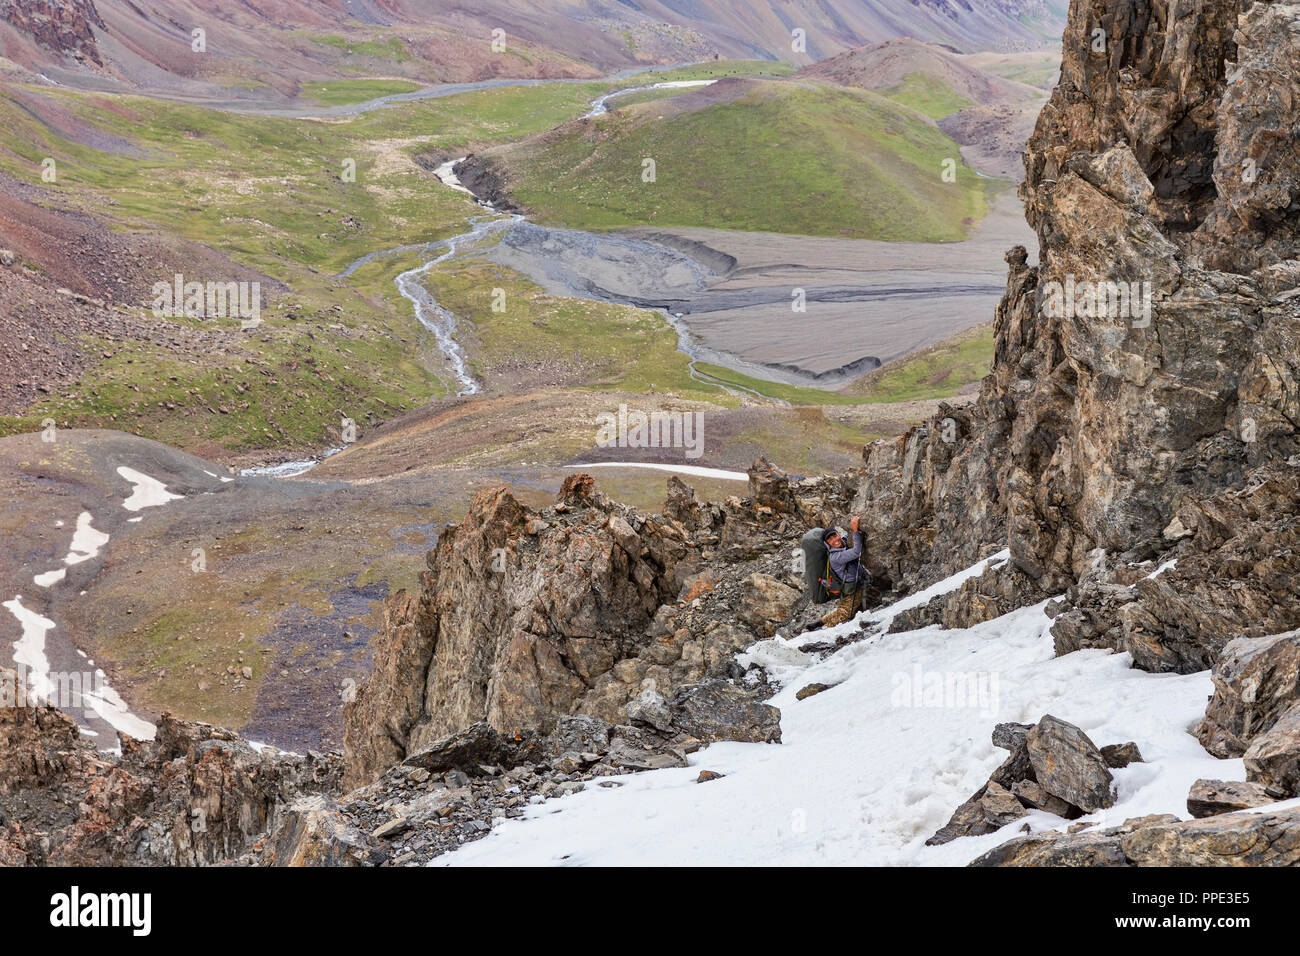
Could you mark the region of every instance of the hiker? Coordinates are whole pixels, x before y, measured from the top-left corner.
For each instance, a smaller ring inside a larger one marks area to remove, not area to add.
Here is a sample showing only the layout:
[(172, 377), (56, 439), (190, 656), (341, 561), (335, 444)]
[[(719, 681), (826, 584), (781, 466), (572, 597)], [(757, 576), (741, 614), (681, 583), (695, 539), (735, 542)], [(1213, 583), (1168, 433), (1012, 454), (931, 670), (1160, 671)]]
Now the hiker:
[(852, 619), (861, 610), (863, 593), (870, 576), (861, 562), (864, 552), (864, 539), (859, 527), (859, 517), (855, 515), (850, 521), (850, 534), (837, 527), (828, 528), (820, 535), (826, 551), (825, 575), (819, 582), (828, 599), (838, 597), (837, 606), (818, 621), (809, 625), (805, 631), (842, 624)]

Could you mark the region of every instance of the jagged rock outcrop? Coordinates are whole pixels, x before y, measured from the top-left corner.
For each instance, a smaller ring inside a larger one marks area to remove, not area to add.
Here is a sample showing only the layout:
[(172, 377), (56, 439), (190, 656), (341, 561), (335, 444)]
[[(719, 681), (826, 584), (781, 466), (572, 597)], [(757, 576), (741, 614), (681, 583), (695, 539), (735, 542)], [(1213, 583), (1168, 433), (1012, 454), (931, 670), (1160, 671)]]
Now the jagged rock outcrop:
[[(428, 559), (419, 597), (399, 595), (389, 601), (376, 649), (374, 672), (345, 707), (345, 759), (347, 786), (367, 784), (393, 764), (444, 736), (483, 721), (500, 734), (549, 733), (562, 714), (586, 714), (618, 725), (632, 719), (627, 707), (647, 691), (671, 701), (707, 678), (724, 679), (733, 656), (785, 621), (802, 598), (802, 577), (791, 556), (791, 545), (810, 524), (844, 521), (853, 491), (853, 476), (795, 480), (760, 458), (751, 473), (750, 497), (702, 505), (679, 479), (671, 479), (664, 513), (648, 515), (606, 499), (586, 474), (567, 478), (554, 506), (539, 513), (523, 507), (504, 488), (476, 495), (465, 521), (444, 531)], [(747, 726), (734, 725), (741, 739), (779, 739), (779, 729), (757, 719)], [(674, 702), (679, 718), (691, 712), (691, 697)], [(632, 713), (646, 714), (644, 705), (634, 704)]]
[[(302, 796), (338, 789), (342, 761), (336, 756), (283, 754), (269, 749), (259, 752), (232, 732), (163, 716), (154, 741), (136, 741), (123, 735), (121, 756), (99, 752), (80, 738), (76, 723), (49, 705), (0, 706), (0, 861), (25, 865), (205, 865), (234, 860), (253, 852), (290, 802)], [(14, 681), (14, 672), (0, 671), (0, 681)]]
[[(1005, 543), (1021, 580), (1005, 590), (1023, 603), (1066, 591), (1053, 631), (1060, 654), (1085, 646), (1127, 650), (1140, 668), (1188, 672), (1209, 667), (1230, 638), (1283, 632), (1300, 624), (1300, 551), (1294, 516), (1300, 500), (1300, 271), (1296, 237), (1300, 222), (1300, 167), (1290, 114), (1300, 47), (1297, 5), (1195, 0), (1165, 9), (1113, 0), (1075, 0), (1064, 38), (1062, 79), (1041, 114), (1026, 151), (1025, 214), (1040, 236), (1040, 263), (1031, 265), (1022, 249), (1010, 252), (1007, 290), (995, 317), (995, 363), (972, 406), (948, 409), (897, 441), (869, 446), (857, 502), (882, 563), (905, 588), (926, 584)], [(989, 575), (913, 618), (924, 623), (968, 623), (1010, 609)]]
[(1287, 633), (1255, 638), (1240, 638), (1228, 644), (1212, 672), (1215, 690), (1207, 707), (1205, 717), (1196, 727), (1196, 735), (1208, 752), (1220, 758), (1242, 757), (1257, 736), (1270, 730), (1300, 701), (1300, 630)]
[(1011, 754), (993, 773), (987, 783), (955, 810), (948, 823), (927, 840), (927, 845), (940, 845), (961, 837), (991, 833), (1026, 815), (1028, 810), (1042, 810), (1069, 819), (1115, 804), (1111, 768), (1142, 759), (1133, 742), (1099, 749), (1080, 728), (1047, 714), (1036, 724), (1001, 723), (992, 731), (992, 743)]
[(1293, 812), (1230, 813), (1182, 822), (1170, 813), (1131, 819), (1118, 826), (1067, 833), (1047, 832), (1014, 839), (978, 857), (970, 866), (1294, 866), (1300, 863), (1300, 814)]
[(0, 0), (0, 18), (29, 35), (39, 44), (57, 53), (66, 54), (75, 59), (87, 59), (102, 66), (94, 29), (105, 30), (105, 25), (92, 0)]

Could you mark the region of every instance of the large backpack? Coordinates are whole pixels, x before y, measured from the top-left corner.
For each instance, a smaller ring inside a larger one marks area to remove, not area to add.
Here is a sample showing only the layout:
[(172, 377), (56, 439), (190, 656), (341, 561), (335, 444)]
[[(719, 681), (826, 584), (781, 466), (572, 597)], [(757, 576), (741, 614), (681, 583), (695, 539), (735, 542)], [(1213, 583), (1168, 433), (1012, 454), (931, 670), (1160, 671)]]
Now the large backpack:
[(812, 603), (823, 603), (838, 595), (838, 591), (832, 596), (825, 582), (833, 577), (829, 572), (829, 551), (822, 537), (825, 529), (821, 528), (813, 528), (802, 537), (801, 542), (804, 558), (804, 569), (805, 587)]

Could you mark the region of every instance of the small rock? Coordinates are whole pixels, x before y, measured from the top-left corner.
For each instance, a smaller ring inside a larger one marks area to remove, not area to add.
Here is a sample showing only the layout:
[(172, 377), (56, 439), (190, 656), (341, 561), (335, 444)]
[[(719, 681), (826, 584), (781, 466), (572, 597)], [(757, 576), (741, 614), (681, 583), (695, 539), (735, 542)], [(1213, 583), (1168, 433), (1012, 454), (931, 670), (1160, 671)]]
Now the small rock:
[(992, 743), (999, 748), (1014, 752), (1023, 744), (1029, 731), (1033, 728), (1033, 724), (1026, 724), (1010, 722), (996, 724), (992, 733)]
[(1101, 747), (1101, 753), (1108, 767), (1115, 769), (1123, 768), (1132, 763), (1140, 763), (1145, 762), (1135, 742), (1130, 741), (1124, 744), (1114, 744)]
[(830, 685), (819, 683), (810, 683), (799, 690), (796, 694), (796, 700), (803, 700), (829, 689)]
[(707, 770), (702, 770), (697, 778), (697, 783), (701, 783), (723, 778), (726, 775)]
[(410, 829), (410, 823), (406, 818), (398, 817), (383, 824), (372, 831), (371, 836), (378, 839), (384, 839), (393, 837), (402, 833)]

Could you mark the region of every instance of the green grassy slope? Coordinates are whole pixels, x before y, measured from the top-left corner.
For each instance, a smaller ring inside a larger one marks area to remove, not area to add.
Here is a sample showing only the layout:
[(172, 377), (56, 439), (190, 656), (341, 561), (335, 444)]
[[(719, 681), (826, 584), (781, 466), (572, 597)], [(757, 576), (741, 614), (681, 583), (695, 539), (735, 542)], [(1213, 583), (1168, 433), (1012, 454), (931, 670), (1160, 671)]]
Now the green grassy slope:
[(975, 105), (972, 101), (958, 93), (938, 77), (920, 71), (906, 74), (901, 83), (891, 89), (884, 91), (889, 98), (912, 108), (934, 119), (940, 119)]
[[(499, 151), (495, 157), (508, 168), (516, 198), (543, 220), (594, 229), (630, 225), (697, 226), (891, 240), (944, 241), (961, 239), (985, 211), (982, 184), (958, 162), (955, 183), (942, 182), (943, 161), (960, 156), (956, 144), (910, 109), (870, 92), (784, 82), (759, 82), (737, 99), (689, 112), (671, 111), (659, 121), (660, 104), (623, 110)], [(645, 159), (655, 161), (655, 182), (642, 181)]]
[(859, 379), (845, 389), (845, 393), (863, 397), (872, 402), (898, 402), (937, 398), (951, 398), (963, 387), (979, 381), (989, 372), (994, 352), (994, 336), (992, 324), (985, 323), (889, 363)]

